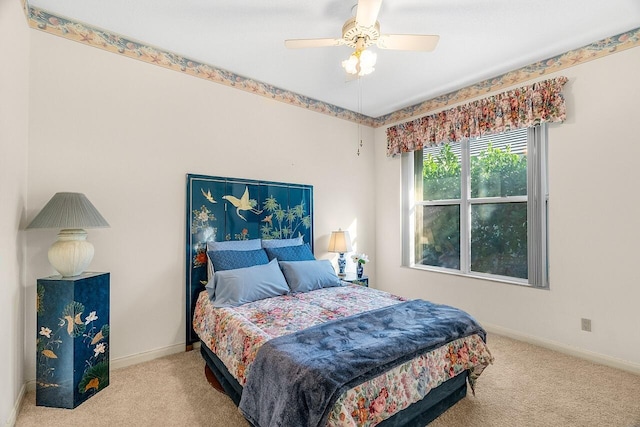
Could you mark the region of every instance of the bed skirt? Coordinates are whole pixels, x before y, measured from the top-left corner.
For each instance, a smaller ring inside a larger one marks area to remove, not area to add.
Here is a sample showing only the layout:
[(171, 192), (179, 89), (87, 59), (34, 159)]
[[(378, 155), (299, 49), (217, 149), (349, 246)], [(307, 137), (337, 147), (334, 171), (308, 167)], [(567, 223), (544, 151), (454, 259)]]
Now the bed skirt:
[[(460, 400), (466, 396), (467, 388), (466, 380), (468, 373), (464, 371), (430, 391), (424, 398), (376, 425), (383, 427), (394, 427), (424, 425), (428, 424)], [(238, 382), (228, 371), (220, 359), (201, 341), (201, 353), (207, 365), (216, 377), (224, 390), (237, 407), (242, 394), (242, 387)]]

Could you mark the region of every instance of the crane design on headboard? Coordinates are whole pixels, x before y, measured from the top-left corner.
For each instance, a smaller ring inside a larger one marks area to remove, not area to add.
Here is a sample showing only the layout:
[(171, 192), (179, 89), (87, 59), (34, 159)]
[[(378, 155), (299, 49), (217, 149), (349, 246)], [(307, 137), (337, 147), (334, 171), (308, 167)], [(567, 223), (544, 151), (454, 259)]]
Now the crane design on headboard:
[(245, 185), (245, 190), (242, 197), (239, 199), (232, 195), (228, 195), (222, 196), (222, 199), (229, 201), (236, 209), (236, 212), (239, 217), (246, 221), (248, 220), (244, 216), (240, 214), (240, 211), (249, 211), (255, 215), (259, 215), (263, 212), (260, 210), (254, 209), (258, 202), (254, 199), (249, 199), (249, 187)]

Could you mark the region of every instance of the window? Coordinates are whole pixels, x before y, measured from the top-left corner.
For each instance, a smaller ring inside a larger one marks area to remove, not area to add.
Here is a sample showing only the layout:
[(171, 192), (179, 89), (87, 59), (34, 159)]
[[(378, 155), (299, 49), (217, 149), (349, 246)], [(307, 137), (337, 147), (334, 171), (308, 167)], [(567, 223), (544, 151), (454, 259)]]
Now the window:
[(540, 287), (548, 287), (547, 248), (547, 210), (548, 198), (546, 172), (546, 126), (532, 127), (424, 149), (403, 155), (403, 263), (409, 266), (494, 279)]

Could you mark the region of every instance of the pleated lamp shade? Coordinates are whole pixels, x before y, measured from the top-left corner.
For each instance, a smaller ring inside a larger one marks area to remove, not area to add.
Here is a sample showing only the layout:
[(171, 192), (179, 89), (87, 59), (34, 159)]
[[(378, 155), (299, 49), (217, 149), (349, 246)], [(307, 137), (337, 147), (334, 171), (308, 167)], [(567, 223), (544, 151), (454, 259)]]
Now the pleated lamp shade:
[(49, 260), (53, 267), (64, 277), (72, 277), (82, 274), (86, 269), (92, 260), (94, 253), (93, 245), (86, 241), (87, 234), (84, 228), (102, 228), (109, 227), (109, 224), (83, 193), (60, 192), (55, 194), (51, 199), (29, 224), (26, 229), (45, 228), (57, 228), (62, 229), (58, 235), (58, 239), (50, 248), (48, 254)]

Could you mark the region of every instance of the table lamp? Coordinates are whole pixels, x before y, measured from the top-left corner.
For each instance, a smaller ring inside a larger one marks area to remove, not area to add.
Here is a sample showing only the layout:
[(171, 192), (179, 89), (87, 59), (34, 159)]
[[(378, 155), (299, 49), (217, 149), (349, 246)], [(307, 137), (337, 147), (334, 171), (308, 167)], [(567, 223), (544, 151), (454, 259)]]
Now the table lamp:
[(346, 260), (344, 256), (344, 252), (350, 252), (352, 249), (350, 236), (348, 231), (344, 231), (340, 229), (337, 231), (333, 231), (331, 234), (328, 251), (330, 252), (339, 253), (338, 263), (339, 270), (338, 277), (344, 277), (346, 276), (345, 272)]
[(87, 235), (85, 228), (105, 228), (110, 226), (107, 222), (83, 193), (60, 192), (55, 194), (26, 228), (30, 229), (41, 228), (59, 228), (58, 240), (52, 244), (48, 252), (48, 259), (52, 266), (64, 277), (71, 277), (81, 275), (89, 265), (94, 255), (94, 247), (90, 242), (86, 241)]

